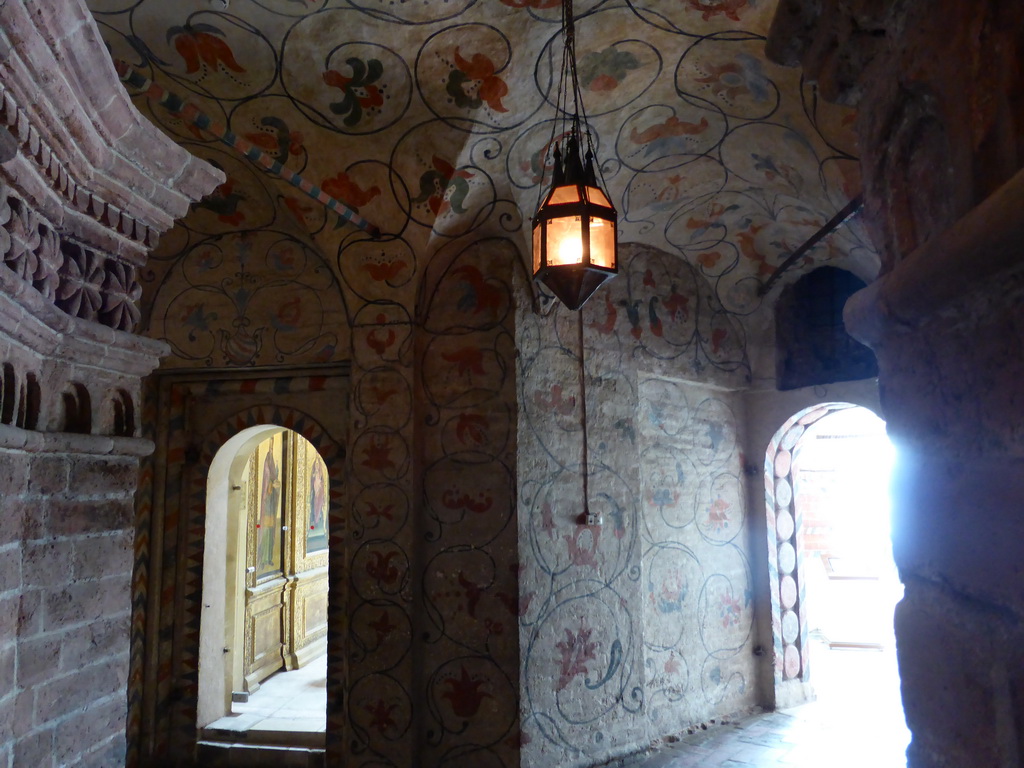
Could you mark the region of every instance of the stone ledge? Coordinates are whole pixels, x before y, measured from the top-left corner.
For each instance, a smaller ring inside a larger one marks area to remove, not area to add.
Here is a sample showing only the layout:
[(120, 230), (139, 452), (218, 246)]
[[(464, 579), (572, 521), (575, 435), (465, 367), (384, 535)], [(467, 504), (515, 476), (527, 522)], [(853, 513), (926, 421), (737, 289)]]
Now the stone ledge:
[(940, 236), (930, 240), (901, 262), (890, 272), (851, 297), (844, 310), (844, 320), (849, 333), (869, 346), (876, 347), (890, 334), (912, 331), (938, 312), (998, 275), (1022, 268), (1024, 258), (1024, 169)]
[(145, 438), (117, 437), (68, 433), (48, 433), (25, 430), (14, 426), (0, 424), (0, 450), (17, 450), (29, 453), (47, 453), (78, 454), (98, 456), (119, 456), (144, 457), (150, 455), (156, 447), (152, 441)]
[(62, 355), (74, 360), (77, 365), (98, 366), (140, 376), (146, 376), (157, 367), (160, 358), (169, 354), (170, 349), (166, 343), (117, 330), (95, 323), (70, 316), (45, 299), (41, 294), (4, 267), (0, 266), (0, 331), (13, 341), (45, 356)]

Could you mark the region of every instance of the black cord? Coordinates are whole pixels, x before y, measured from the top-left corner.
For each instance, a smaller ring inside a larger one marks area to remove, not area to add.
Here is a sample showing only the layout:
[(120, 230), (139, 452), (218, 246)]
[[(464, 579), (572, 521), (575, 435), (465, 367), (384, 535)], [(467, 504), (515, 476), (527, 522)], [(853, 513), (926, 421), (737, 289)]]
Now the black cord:
[(582, 478), (584, 524), (589, 513), (589, 468), (587, 422), (586, 389), (585, 353), (584, 338), (583, 313), (582, 308), (577, 311), (578, 329), (578, 339), (580, 362), (580, 382), (582, 441), (581, 472)]

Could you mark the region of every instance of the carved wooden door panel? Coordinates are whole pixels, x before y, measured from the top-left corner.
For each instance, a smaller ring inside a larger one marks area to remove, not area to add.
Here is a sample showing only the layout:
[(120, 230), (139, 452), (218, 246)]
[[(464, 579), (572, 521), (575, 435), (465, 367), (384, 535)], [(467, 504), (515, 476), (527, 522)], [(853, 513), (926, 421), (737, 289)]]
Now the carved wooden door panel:
[(294, 459), (289, 477), (295, 490), (291, 497), (294, 502), (290, 518), (290, 535), (286, 540), (289, 550), (287, 557), (292, 564), (289, 579), (289, 629), (286, 652), (287, 668), (298, 668), (326, 653), (328, 584), (328, 532), (327, 521), (329, 501), (326, 466), (312, 445), (293, 433), (290, 454)]
[(246, 690), (251, 692), (257, 689), (262, 681), (285, 666), (286, 623), (288, 614), (286, 600), (287, 572), (285, 536), (288, 530), (286, 512), (286, 498), (289, 491), (285, 470), (287, 459), (286, 434), (282, 432), (260, 444), (250, 460), (247, 486), (248, 530), (246, 540), (245, 644), (244, 673)]
[(245, 648), (243, 669), (246, 691), (254, 692), (262, 681), (278, 670), (299, 668), (326, 652), (328, 579), (327, 522), (328, 498), (327, 469), (314, 447), (294, 432), (283, 431), (258, 446), (247, 466), (246, 495), (248, 528), (246, 541)]

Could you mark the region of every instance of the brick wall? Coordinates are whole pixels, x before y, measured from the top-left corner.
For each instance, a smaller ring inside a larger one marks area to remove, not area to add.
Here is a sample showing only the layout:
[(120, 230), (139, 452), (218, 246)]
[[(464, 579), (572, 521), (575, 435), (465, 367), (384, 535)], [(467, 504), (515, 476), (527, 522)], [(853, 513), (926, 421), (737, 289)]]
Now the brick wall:
[[(0, 448), (0, 689), (0, 766), (123, 765), (125, 748), (126, 686), (128, 670), (133, 504), (139, 457), (91, 452), (116, 442), (70, 435), (48, 435), (36, 451)], [(132, 448), (142, 441), (120, 440), (116, 448)]]
[(814, 472), (802, 471), (799, 476), (797, 492), (794, 499), (798, 516), (802, 516), (802, 542), (805, 553), (810, 556), (818, 556), (831, 550), (835, 544), (832, 540), (832, 525), (828, 518), (827, 501), (827, 487), (832, 479), (833, 472), (823, 471)]

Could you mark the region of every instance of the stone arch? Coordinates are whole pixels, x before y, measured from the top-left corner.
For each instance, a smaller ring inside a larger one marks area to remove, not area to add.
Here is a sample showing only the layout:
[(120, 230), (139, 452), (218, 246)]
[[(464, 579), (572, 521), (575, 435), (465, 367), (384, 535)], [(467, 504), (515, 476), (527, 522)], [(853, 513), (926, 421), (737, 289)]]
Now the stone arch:
[(105, 416), (106, 435), (135, 437), (136, 422), (135, 407), (134, 400), (129, 392), (122, 388), (117, 388), (109, 394)]
[(63, 422), (62, 431), (70, 433), (85, 434), (92, 434), (92, 408), (91, 395), (88, 389), (84, 384), (77, 382), (70, 382), (67, 389), (62, 393), (63, 411)]
[(884, 419), (876, 407), (847, 402), (826, 402), (804, 408), (786, 420), (770, 440), (765, 454), (764, 473), (768, 560), (773, 648), (774, 683), (776, 706), (791, 706), (807, 697), (799, 688), (809, 680), (808, 650), (808, 618), (805, 602), (804, 564), (798, 540), (802, 522), (796, 508), (794, 490), (793, 456), (799, 441), (810, 427), (835, 412), (852, 408), (864, 407)]

